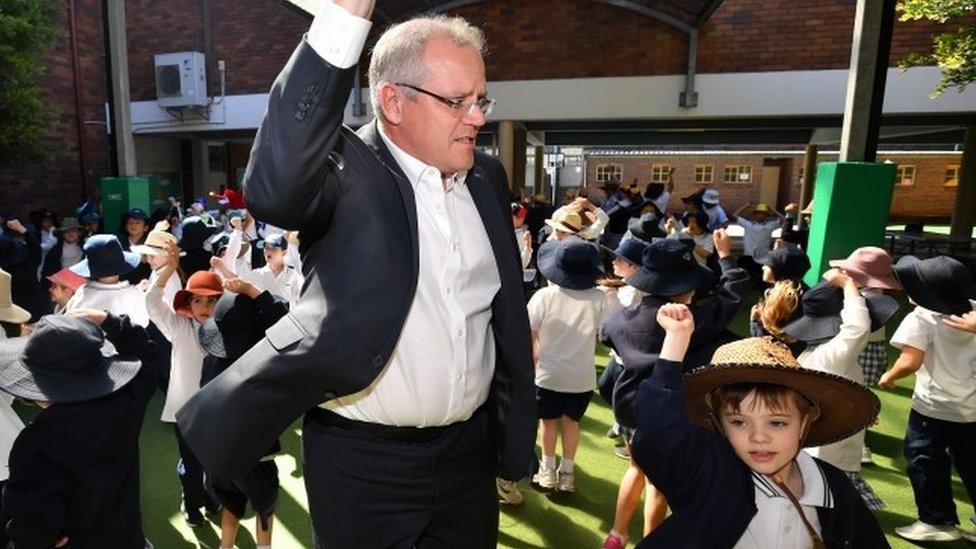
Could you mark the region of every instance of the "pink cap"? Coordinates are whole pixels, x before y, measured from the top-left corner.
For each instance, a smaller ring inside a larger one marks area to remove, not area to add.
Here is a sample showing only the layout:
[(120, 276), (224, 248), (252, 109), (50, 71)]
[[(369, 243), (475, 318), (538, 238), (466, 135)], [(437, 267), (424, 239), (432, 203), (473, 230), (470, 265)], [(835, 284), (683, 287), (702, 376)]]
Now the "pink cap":
[(892, 260), (889, 254), (884, 249), (872, 246), (857, 248), (845, 260), (833, 260), (829, 262), (830, 266), (842, 269), (850, 276), (859, 287), (900, 290), (901, 286), (894, 276), (892, 269)]

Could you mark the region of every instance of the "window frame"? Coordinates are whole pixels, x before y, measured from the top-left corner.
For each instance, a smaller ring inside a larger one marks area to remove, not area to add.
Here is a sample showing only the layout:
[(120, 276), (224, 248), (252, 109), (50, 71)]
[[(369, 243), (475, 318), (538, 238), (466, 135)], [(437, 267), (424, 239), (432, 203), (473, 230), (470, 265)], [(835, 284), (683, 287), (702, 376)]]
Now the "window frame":
[[(714, 164), (698, 164), (694, 166), (694, 184), (710, 184), (714, 183)], [(699, 179), (699, 173), (702, 173), (702, 180)], [(708, 178), (704, 178), (706, 174)]]
[[(896, 186), (903, 187), (911, 187), (916, 185), (917, 169), (916, 165), (912, 164), (900, 164), (896, 166)], [(909, 183), (905, 183), (905, 170), (911, 169), (911, 177)]]
[[(750, 184), (753, 182), (752, 175), (752, 166), (747, 164), (739, 164), (735, 165), (725, 165), (723, 171), (723, 182), (727, 184)], [(744, 180), (740, 177), (743, 172), (748, 173), (748, 178)], [(729, 177), (730, 170), (733, 170), (734, 176), (731, 180)]]
[[(597, 165), (595, 169), (596, 178), (598, 183), (615, 182), (622, 183), (623, 179), (623, 165), (614, 163), (603, 163)], [(607, 169), (610, 169), (610, 177), (603, 177), (607, 175)]]
[[(958, 185), (960, 174), (961, 169), (961, 165), (957, 164), (956, 165), (950, 164), (946, 166), (944, 177), (943, 186), (948, 187), (957, 187)], [(950, 171), (955, 173), (953, 178), (948, 178)]]
[[(650, 172), (650, 182), (655, 183), (667, 183), (670, 179), (673, 172), (673, 167), (669, 164), (662, 163), (658, 164), (652, 164)], [(659, 172), (656, 175), (655, 171)]]

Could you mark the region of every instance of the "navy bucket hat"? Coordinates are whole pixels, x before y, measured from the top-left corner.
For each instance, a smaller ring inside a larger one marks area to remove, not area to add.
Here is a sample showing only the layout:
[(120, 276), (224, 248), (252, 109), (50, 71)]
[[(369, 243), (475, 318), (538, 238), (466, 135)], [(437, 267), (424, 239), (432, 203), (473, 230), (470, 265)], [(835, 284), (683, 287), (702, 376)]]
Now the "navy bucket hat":
[(86, 259), (71, 267), (71, 271), (83, 277), (95, 279), (110, 276), (125, 275), (140, 264), (140, 256), (134, 253), (123, 251), (121, 244), (115, 235), (101, 234), (92, 236), (85, 242), (84, 249)]
[(668, 238), (649, 245), (644, 252), (640, 270), (627, 279), (627, 283), (637, 289), (649, 294), (659, 296), (673, 296), (693, 290), (700, 290), (711, 277), (711, 272), (699, 264), (693, 257), (694, 241), (687, 239), (678, 239)]
[(564, 288), (580, 290), (592, 288), (596, 285), (596, 280), (604, 274), (604, 268), (598, 250), (595, 246), (577, 238), (572, 238), (560, 241), (550, 241), (543, 244), (540, 248), (538, 254), (538, 267), (543, 276), (554, 284)]

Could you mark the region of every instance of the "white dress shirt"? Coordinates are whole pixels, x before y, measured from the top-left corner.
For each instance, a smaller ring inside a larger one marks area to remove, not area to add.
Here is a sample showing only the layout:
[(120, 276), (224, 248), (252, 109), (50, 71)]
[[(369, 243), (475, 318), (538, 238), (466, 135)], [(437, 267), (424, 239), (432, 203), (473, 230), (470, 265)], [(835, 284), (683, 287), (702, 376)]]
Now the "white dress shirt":
[[(753, 478), (757, 511), (747, 528), (734, 547), (736, 549), (776, 549), (781, 548), (804, 549), (813, 547), (812, 539), (801, 519), (796, 508), (780, 488), (766, 476), (753, 471)], [(807, 520), (817, 533), (822, 534), (816, 507), (832, 508), (834, 504), (832, 494), (818, 465), (806, 452), (802, 451), (797, 455), (796, 462), (803, 479), (804, 491), (797, 499)]]
[(466, 420), (486, 401), (495, 366), (495, 341), (490, 326), (491, 304), (501, 285), (490, 242), (467, 184), (488, 184), (483, 180), (468, 181), (464, 172), (443, 180), (439, 170), (412, 157), (393, 143), (381, 130), (380, 134), (413, 189), (418, 223), (419, 268), (417, 290), (392, 357), (371, 385), (362, 391), (325, 402), (323, 407), (350, 419), (389, 425), (425, 427), (445, 425)]
[(145, 328), (149, 322), (149, 315), (147, 311), (143, 292), (126, 281), (110, 284), (102, 283), (95, 280), (89, 280), (79, 288), (68, 302), (65, 308), (67, 312), (82, 308), (89, 308), (102, 310), (117, 315), (127, 315), (131, 323)]
[(291, 307), (296, 304), (300, 295), (303, 282), (303, 278), (299, 272), (287, 265), (276, 275), (269, 265), (248, 272), (242, 277), (256, 286), (259, 290), (266, 291), (287, 301)]
[(161, 417), (163, 422), (176, 423), (176, 413), (200, 388), (203, 362), (207, 354), (199, 342), (197, 332), (200, 324), (188, 317), (177, 314), (163, 302), (166, 290), (153, 283), (145, 293), (145, 305), (149, 312), (151, 319), (166, 339), (172, 343), (170, 373), (168, 387)]

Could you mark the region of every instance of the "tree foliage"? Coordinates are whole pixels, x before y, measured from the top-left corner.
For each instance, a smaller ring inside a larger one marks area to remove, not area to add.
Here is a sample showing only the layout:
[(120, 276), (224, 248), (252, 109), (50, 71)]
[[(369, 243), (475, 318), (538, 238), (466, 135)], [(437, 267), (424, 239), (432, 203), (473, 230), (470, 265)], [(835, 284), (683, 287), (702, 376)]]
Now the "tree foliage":
[[(956, 31), (939, 34), (933, 38), (933, 46), (930, 52), (913, 52), (900, 62), (901, 69), (922, 66), (936, 65), (941, 69), (942, 77), (932, 93), (932, 97), (937, 97), (947, 89), (955, 88), (961, 93), (968, 84), (976, 80), (976, 26), (963, 24)], [(945, 24), (952, 19), (976, 14), (976, 0), (904, 0), (898, 3), (901, 21), (925, 19)]]
[(57, 34), (56, 19), (63, 4), (57, 0), (0, 0), (0, 167), (16, 167), (32, 162), (42, 161), (49, 157), (49, 147), (46, 139), (54, 113), (45, 104), (37, 84), (38, 77), (44, 72), (41, 58), (50, 48)]

